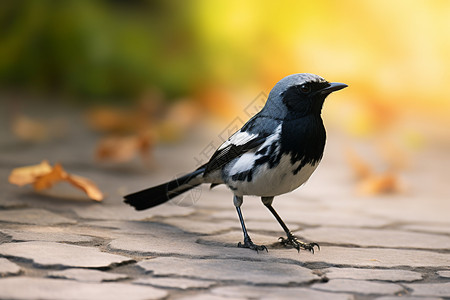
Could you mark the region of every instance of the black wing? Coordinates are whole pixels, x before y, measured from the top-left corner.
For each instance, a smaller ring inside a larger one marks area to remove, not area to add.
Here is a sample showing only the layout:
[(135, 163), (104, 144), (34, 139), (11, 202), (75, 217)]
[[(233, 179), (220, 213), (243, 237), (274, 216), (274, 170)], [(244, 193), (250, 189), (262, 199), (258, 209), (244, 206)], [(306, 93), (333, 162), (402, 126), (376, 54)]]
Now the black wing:
[(225, 165), (234, 159), (251, 150), (263, 144), (266, 139), (270, 134), (267, 133), (251, 134), (247, 132), (239, 131), (234, 134), (225, 142), (218, 148), (209, 161), (206, 165), (206, 168), (204, 172), (204, 176), (211, 172), (215, 171), (222, 168)]

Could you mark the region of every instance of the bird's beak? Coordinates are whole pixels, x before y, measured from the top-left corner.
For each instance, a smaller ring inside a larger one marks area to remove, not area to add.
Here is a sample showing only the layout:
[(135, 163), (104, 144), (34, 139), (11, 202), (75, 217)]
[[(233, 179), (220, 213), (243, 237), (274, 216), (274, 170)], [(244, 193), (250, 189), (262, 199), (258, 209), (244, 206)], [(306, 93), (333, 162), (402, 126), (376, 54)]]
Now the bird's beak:
[(327, 95), (331, 93), (342, 89), (348, 87), (348, 85), (341, 83), (328, 83), (330, 84), (326, 87), (318, 91), (319, 93), (323, 95)]

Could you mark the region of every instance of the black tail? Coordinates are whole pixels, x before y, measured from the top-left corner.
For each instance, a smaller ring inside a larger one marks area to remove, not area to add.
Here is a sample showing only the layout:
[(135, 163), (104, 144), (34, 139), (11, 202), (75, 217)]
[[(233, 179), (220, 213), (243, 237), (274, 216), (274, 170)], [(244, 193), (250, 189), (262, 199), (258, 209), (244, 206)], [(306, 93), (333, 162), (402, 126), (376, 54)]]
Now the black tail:
[(124, 196), (124, 202), (132, 206), (137, 210), (142, 210), (153, 207), (166, 202), (171, 199), (181, 194), (194, 188), (202, 183), (204, 168), (202, 167), (193, 172), (171, 181), (166, 183)]

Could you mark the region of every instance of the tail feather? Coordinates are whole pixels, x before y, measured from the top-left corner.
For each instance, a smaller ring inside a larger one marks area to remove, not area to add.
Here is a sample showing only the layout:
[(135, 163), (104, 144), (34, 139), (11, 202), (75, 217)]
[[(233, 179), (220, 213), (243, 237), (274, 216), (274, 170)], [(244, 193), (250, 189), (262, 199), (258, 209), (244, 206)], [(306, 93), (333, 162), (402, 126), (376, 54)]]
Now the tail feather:
[(132, 206), (137, 210), (143, 210), (162, 204), (179, 195), (190, 190), (203, 183), (203, 176), (204, 168), (199, 168), (193, 172), (171, 181), (137, 192), (124, 196), (124, 202)]

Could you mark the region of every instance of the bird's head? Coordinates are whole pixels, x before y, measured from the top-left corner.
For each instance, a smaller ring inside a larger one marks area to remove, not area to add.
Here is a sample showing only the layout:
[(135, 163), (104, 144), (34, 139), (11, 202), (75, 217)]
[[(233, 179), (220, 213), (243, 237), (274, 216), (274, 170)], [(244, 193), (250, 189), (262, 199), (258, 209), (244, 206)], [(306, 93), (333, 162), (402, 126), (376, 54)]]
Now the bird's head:
[(306, 73), (300, 73), (287, 76), (279, 81), (273, 88), (270, 93), (266, 104), (261, 113), (270, 117), (283, 118), (297, 118), (312, 114), (320, 115), (325, 98), (332, 92), (345, 88), (348, 85), (341, 83), (329, 83), (323, 78), (317, 75)]

